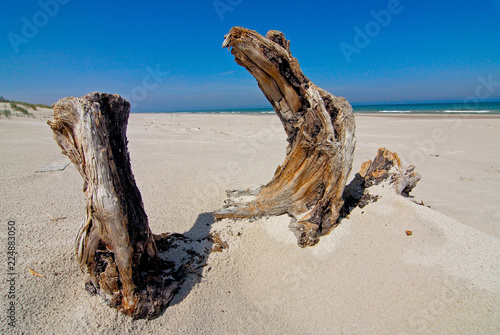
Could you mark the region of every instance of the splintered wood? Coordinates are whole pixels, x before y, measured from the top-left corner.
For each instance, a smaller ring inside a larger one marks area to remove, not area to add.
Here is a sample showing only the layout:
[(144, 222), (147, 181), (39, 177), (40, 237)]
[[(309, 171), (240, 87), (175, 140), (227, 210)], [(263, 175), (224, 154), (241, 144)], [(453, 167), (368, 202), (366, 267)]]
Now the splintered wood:
[(352, 181), (346, 187), (344, 191), (344, 206), (342, 209), (341, 217), (345, 217), (356, 207), (364, 208), (369, 203), (377, 201), (382, 196), (372, 191), (373, 187), (383, 182), (387, 182), (396, 194), (407, 197), (422, 177), (415, 170), (415, 166), (411, 165), (405, 168), (397, 153), (388, 150), (384, 148), (379, 148), (376, 157), (372, 160), (367, 161), (363, 163)]
[[(256, 79), (260, 88), (273, 107), (281, 121), (288, 138), (287, 154), (284, 163), (278, 167), (273, 179), (260, 189), (248, 192), (255, 195), (255, 199), (246, 203), (238, 203), (230, 199), (226, 207), (214, 212), (215, 219), (232, 218), (249, 218), (270, 215), (279, 215), (287, 213), (291, 216), (298, 233), (298, 243), (301, 247), (312, 246), (319, 242), (319, 236), (327, 234), (335, 227), (343, 204), (342, 196), (347, 178), (351, 170), (355, 145), (355, 122), (352, 108), (346, 99), (334, 96), (313, 84), (301, 71), (298, 61), (291, 54), (290, 43), (280, 31), (269, 31), (265, 38), (254, 31), (239, 27), (234, 27), (225, 38), (223, 46), (230, 49), (237, 63), (247, 69)], [(241, 196), (246, 191), (232, 192)]]
[(77, 168), (84, 181), (84, 190), (87, 201), (87, 216), (77, 236), (77, 249), (78, 259), (82, 270), (87, 270), (90, 276), (86, 286), (89, 292), (103, 294), (110, 305), (135, 318), (151, 318), (159, 315), (168, 304), (178, 287), (180, 282), (166, 278), (160, 270), (163, 264), (158, 255), (154, 237), (150, 230), (140, 193), (137, 187), (132, 173), (127, 145), (126, 130), (130, 107), (129, 102), (119, 96), (95, 92), (79, 98), (72, 97), (61, 99), (54, 107), (54, 121), (48, 122), (53, 131), (55, 140)]

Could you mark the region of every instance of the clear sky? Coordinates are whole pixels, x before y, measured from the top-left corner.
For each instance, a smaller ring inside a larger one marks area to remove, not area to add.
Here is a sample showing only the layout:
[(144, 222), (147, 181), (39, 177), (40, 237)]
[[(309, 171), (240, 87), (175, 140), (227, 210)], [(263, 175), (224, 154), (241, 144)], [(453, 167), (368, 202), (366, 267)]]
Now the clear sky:
[(462, 101), (472, 96), (478, 96), (483, 100), (500, 100), (500, 0), (453, 1), (427, 0), (344, 0), (340, 1), (204, 0), (190, 1), (44, 0), (38, 1), (0, 0), (0, 94), (9, 99), (50, 104), (65, 96), (80, 96), (93, 91), (117, 93), (131, 100), (134, 111), (162, 111), (203, 109), (269, 107), (251, 74), (235, 63), (232, 55), (221, 47), (225, 35), (232, 26), (242, 26), (264, 34), (271, 29), (282, 30), (291, 42), (292, 53), (299, 61), (303, 71), (314, 83), (336, 95), (345, 96), (352, 104), (429, 101)]

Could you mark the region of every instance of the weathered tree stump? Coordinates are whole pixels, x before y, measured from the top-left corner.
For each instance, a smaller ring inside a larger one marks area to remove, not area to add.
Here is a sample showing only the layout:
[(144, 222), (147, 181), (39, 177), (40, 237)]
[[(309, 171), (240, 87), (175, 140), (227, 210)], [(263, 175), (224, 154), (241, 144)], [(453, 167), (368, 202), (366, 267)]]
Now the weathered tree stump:
[(337, 219), (343, 204), (343, 193), (347, 178), (351, 170), (355, 145), (355, 123), (352, 108), (346, 99), (334, 96), (313, 84), (301, 71), (298, 61), (291, 54), (289, 41), (285, 39), (284, 34), (278, 31), (269, 31), (265, 37), (254, 31), (234, 26), (226, 37), (223, 46), (230, 49), (237, 63), (247, 69), (256, 79), (260, 88), (273, 107), (281, 121), (288, 137), (287, 155), (283, 164), (278, 167), (272, 180), (266, 185), (256, 191), (238, 191), (227, 194), (233, 197), (244, 195), (254, 195), (255, 199), (246, 203), (238, 204), (230, 200), (229, 205), (213, 213), (216, 219), (258, 217), (266, 215), (279, 215), (287, 213), (292, 216), (298, 231), (298, 243), (301, 247), (312, 246), (319, 242), (319, 236), (327, 234), (337, 225)]
[(89, 292), (102, 294), (110, 305), (135, 318), (151, 318), (159, 315), (167, 306), (183, 279), (183, 273), (168, 273), (173, 267), (159, 258), (154, 236), (150, 230), (141, 195), (133, 177), (127, 145), (126, 131), (130, 107), (129, 102), (119, 96), (100, 93), (92, 93), (80, 98), (62, 98), (54, 107), (54, 121), (48, 122), (53, 131), (55, 140), (74, 164), (84, 180), (84, 190), (87, 201), (86, 219), (80, 229), (76, 240), (78, 259), (82, 270), (86, 269), (91, 277), (85, 286)]

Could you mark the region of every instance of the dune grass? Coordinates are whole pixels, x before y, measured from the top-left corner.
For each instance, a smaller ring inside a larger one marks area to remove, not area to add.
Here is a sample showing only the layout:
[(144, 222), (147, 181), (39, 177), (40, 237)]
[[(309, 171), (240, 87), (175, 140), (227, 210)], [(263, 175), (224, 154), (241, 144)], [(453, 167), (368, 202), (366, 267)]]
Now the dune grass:
[(43, 108), (52, 109), (52, 106), (44, 104), (34, 104), (26, 102), (9, 100), (4, 98), (3, 96), (0, 96), (0, 102), (9, 103), (10, 103), (12, 109), (16, 108), (13, 105), (17, 106), (24, 110), (15, 109), (20, 112), (24, 113), (26, 112), (22, 111), (27, 109), (25, 108), (29, 108), (34, 110), (38, 110), (38, 108)]
[(14, 101), (9, 101), (12, 108), (12, 104), (14, 104), (18, 106), (20, 108), (25, 109), (25, 108), (19, 106), (25, 106), (23, 107), (34, 109), (32, 110), (37, 110), (37, 106), (33, 104), (24, 102)]
[(53, 108), (52, 106), (44, 104), (35, 104), (36, 107), (51, 109)]
[(34, 104), (26, 102), (9, 100), (4, 98), (3, 96), (0, 96), (0, 103), (8, 103), (11, 109), (7, 108), (0, 110), (0, 115), (4, 116), (9, 119), (12, 116), (25, 116), (34, 117), (34, 114), (27, 109), (38, 110), (38, 108), (43, 108), (52, 109), (52, 107), (48, 105), (42, 104)]
[(25, 108), (18, 104), (14, 102), (10, 102), (10, 106), (13, 111), (20, 112), (22, 116), (27, 116), (34, 117), (34, 115)]
[(4, 110), (0, 110), (0, 115), (2, 115), (7, 118), (11, 118), (9, 117), (13, 114), (12, 113), (9, 109), (2, 109)]

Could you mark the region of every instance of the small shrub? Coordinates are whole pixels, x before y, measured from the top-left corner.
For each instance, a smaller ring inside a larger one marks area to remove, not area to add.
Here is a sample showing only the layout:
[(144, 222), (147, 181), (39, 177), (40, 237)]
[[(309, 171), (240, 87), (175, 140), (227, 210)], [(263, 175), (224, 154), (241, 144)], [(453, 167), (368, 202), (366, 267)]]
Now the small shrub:
[(13, 101), (11, 102), (17, 104), (15, 105), (20, 105), (25, 107), (30, 108), (34, 110), (38, 110), (37, 109), (36, 105), (30, 103), (24, 102)]
[(13, 114), (12, 113), (9, 109), (3, 109), (0, 113), (0, 115), (4, 115), (4, 117), (9, 118), (11, 118), (9, 117)]
[(28, 114), (28, 111), (24, 108), (22, 106), (18, 106), (18, 105), (12, 102), (10, 104), (11, 108), (15, 111), (18, 111), (24, 114)]
[(25, 107), (30, 108), (34, 110), (37, 110), (38, 107), (51, 109), (54, 107), (44, 104), (34, 104), (25, 102), (17, 101), (13, 101), (6, 99), (2, 96), (0, 96), (0, 102), (9, 103), (10, 103), (12, 109), (13, 107), (14, 109), (14, 105), (20, 105)]
[(35, 117), (34, 116), (34, 115), (24, 108), (20, 106), (19, 106), (15, 103), (14, 102), (10, 102), (10, 105), (13, 110), (13, 111), (17, 111), (22, 113), (22, 115), (27, 116)]

